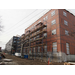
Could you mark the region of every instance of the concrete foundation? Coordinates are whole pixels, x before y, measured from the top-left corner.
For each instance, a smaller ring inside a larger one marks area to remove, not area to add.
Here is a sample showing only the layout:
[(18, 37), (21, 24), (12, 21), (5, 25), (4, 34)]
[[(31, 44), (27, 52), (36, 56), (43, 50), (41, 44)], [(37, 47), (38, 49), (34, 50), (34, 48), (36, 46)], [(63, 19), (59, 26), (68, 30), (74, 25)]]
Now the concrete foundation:
[(62, 62), (71, 61), (75, 61), (75, 55), (66, 55), (65, 53), (61, 52), (56, 52), (58, 53), (53, 53), (52, 63), (53, 62)]
[(41, 53), (37, 54), (33, 54), (33, 57), (32, 55), (27, 58), (30, 58), (42, 60), (45, 62), (49, 62), (47, 61), (54, 62), (62, 62), (71, 61), (75, 61), (75, 55), (66, 55), (66, 54), (62, 52), (57, 52), (53, 53), (51, 52), (46, 53), (48, 54), (43, 54), (41, 57)]

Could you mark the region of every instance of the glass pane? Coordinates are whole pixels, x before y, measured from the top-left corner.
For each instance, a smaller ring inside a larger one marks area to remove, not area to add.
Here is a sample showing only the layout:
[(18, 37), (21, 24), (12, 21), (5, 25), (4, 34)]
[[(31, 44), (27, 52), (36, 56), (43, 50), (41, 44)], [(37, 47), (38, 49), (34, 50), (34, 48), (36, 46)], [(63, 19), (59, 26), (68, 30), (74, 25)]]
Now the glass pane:
[(56, 23), (56, 20), (53, 20), (51, 23), (52, 25)]
[(52, 13), (51, 11), (51, 16), (54, 16), (55, 15), (55, 11), (53, 11)]

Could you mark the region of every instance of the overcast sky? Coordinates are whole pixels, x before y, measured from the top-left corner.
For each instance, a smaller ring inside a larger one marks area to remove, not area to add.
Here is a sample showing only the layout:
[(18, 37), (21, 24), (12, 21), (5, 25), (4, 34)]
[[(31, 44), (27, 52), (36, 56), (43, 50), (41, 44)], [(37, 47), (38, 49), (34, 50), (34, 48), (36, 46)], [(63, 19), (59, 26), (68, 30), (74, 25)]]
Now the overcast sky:
[[(4, 27), (2, 32), (0, 32), (0, 46), (4, 49), (5, 48), (5, 44), (14, 36), (16, 35), (20, 35), (24, 33), (24, 30), (39, 18), (51, 9), (0, 9), (0, 13), (1, 19), (0, 17), (1, 22), (1, 25), (5, 26)], [(68, 10), (74, 14), (75, 13), (75, 9), (70, 9)]]

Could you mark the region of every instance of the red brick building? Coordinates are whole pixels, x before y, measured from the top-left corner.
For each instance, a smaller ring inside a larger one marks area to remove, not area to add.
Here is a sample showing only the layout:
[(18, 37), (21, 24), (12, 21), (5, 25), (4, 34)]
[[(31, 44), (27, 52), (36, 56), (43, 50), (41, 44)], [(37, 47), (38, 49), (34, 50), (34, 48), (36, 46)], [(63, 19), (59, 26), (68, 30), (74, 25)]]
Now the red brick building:
[[(72, 37), (69, 33), (73, 32), (75, 29), (75, 25), (74, 27), (75, 23), (75, 16), (71, 13), (68, 11), (64, 9), (53, 9), (51, 10), (44, 15), (30, 26), (26, 29), (25, 30), (25, 35), (29, 34), (31, 32), (33, 31), (37, 32), (35, 30), (39, 27), (37, 26), (41, 26), (42, 24), (39, 24), (42, 22), (43, 24), (44, 25), (46, 26), (48, 26), (42, 29), (40, 29), (40, 31), (38, 29), (38, 32), (44, 31), (43, 30), (43, 29), (47, 29), (45, 30), (47, 31), (39, 36), (44, 35), (41, 37), (46, 36), (47, 36), (44, 40), (43, 38), (43, 42), (45, 42), (45, 45), (42, 45), (40, 48), (40, 53), (41, 51), (42, 53), (42, 49), (43, 47), (43, 51), (44, 53), (47, 49), (47, 52), (59, 53), (60, 51), (62, 56), (63, 56), (62, 54), (63, 52), (66, 56), (65, 56), (68, 61), (69, 57), (68, 59), (67, 55), (75, 55), (75, 41), (74, 37)], [(33, 49), (36, 50), (34, 52), (35, 54), (37, 49), (38, 48), (39, 50), (39, 47), (38, 47), (36, 48), (37, 47), (33, 45), (37, 44), (36, 43), (36, 40), (34, 43), (30, 43), (28, 46), (30, 48), (28, 50), (27, 48), (25, 49), (25, 46), (27, 47), (27, 44), (26, 46), (25, 44), (24, 46), (24, 50), (26, 50), (27, 49), (29, 53), (29, 50), (31, 50), (31, 53)], [(28, 36), (32, 36), (35, 34), (33, 33), (32, 33)], [(33, 41), (34, 39), (33, 37), (32, 39), (28, 38)], [(35, 47), (33, 48), (30, 46), (34, 46)], [(25, 39), (27, 38), (26, 36)], [(29, 31), (30, 31), (29, 33), (28, 32)], [(24, 52), (26, 51), (22, 51)]]

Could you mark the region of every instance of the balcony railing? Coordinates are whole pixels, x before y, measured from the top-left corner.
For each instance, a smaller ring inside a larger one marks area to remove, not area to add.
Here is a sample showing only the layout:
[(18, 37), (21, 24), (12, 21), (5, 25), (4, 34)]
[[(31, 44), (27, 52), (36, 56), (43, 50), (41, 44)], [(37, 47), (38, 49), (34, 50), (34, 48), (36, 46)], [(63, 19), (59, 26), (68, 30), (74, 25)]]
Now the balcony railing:
[(38, 27), (31, 32), (29, 33), (31, 34), (36, 31), (42, 28), (46, 27), (46, 25), (42, 25)]
[(44, 25), (40, 25), (42, 26), (38, 26), (37, 28), (30, 32), (26, 34), (25, 34), (24, 38), (37, 31), (38, 30), (42, 29), (43, 28), (48, 26)]
[(40, 34), (47, 32), (47, 30), (45, 28), (44, 30), (39, 32), (29, 38), (32, 38)]

